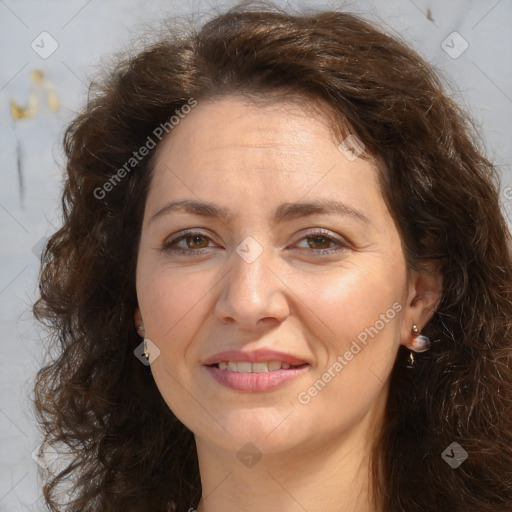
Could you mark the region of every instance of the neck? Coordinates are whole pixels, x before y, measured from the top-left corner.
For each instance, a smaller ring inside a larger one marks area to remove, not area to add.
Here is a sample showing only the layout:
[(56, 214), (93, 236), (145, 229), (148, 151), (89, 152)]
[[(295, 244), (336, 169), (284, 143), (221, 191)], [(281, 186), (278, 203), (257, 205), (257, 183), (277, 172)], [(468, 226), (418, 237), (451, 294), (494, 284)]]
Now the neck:
[(378, 512), (382, 509), (371, 500), (371, 449), (376, 436), (375, 425), (375, 411), (368, 413), (350, 432), (327, 439), (316, 439), (306, 445), (296, 447), (290, 451), (264, 455), (258, 460), (249, 458), (242, 464), (236, 453), (220, 448), (206, 440), (196, 438), (203, 493), (196, 512), (258, 512), (262, 510), (272, 512)]

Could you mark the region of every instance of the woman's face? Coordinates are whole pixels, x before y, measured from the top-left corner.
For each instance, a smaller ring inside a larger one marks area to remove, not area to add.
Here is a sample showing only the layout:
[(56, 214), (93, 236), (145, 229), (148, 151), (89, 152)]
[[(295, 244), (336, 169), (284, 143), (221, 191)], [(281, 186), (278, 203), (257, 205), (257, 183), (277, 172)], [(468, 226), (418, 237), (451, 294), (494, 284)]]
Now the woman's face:
[(326, 122), (291, 103), (263, 107), (228, 98), (213, 102), (200, 102), (159, 146), (154, 175), (147, 198), (138, 257), (137, 288), (140, 312), (150, 344), (153, 376), (164, 399), (179, 419), (193, 431), (197, 439), (235, 452), (248, 442), (264, 453), (313, 448), (375, 424), (381, 416), (388, 390), (388, 379), (400, 343), (408, 340), (415, 313), (413, 280), (408, 280), (399, 234), (379, 188), (376, 169), (369, 160), (357, 159), (358, 147), (350, 153), (350, 139), (340, 149)]

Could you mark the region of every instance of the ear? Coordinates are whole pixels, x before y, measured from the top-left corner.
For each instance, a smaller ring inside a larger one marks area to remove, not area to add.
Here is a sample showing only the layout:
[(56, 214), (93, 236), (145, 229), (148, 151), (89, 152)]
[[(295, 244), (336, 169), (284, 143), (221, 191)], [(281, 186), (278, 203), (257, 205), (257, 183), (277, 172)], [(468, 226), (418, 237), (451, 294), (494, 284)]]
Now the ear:
[(406, 301), (402, 318), (401, 335), (401, 344), (411, 347), (413, 336), (411, 331), (414, 324), (420, 332), (430, 320), (440, 304), (442, 297), (443, 282), (442, 275), (440, 268), (432, 262), (426, 266), (424, 270), (420, 271), (410, 271), (408, 282), (408, 292)]
[(143, 327), (143, 322), (140, 310), (140, 309), (137, 305), (137, 307), (134, 314), (134, 324), (136, 329), (139, 336), (143, 338), (145, 333), (144, 329), (139, 329)]

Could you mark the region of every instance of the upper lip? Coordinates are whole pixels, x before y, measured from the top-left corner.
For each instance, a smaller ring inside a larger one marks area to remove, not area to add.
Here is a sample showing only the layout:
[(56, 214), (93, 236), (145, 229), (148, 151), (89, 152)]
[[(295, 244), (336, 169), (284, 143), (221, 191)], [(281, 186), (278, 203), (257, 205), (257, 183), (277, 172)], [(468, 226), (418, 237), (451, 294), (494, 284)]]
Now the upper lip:
[(205, 365), (213, 365), (223, 361), (241, 361), (255, 363), (276, 360), (287, 363), (291, 365), (301, 365), (307, 362), (293, 355), (271, 349), (262, 348), (257, 350), (249, 351), (231, 350), (218, 353), (206, 359), (203, 363)]

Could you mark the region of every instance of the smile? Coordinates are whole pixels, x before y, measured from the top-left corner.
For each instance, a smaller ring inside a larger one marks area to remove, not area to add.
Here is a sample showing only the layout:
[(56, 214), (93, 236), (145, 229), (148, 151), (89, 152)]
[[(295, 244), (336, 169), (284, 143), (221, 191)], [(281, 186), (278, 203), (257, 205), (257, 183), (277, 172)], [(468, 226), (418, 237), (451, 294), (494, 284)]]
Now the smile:
[(276, 360), (274, 361), (252, 363), (245, 361), (225, 361), (209, 366), (204, 366), (210, 375), (217, 382), (223, 386), (237, 391), (248, 392), (263, 392), (272, 390), (281, 386), (297, 378), (306, 371), (310, 365), (306, 363), (296, 366), (292, 366), (288, 363)]
[(252, 363), (247, 361), (221, 361), (216, 366), (221, 370), (242, 373), (261, 373), (283, 369), (295, 368), (303, 365), (297, 365), (293, 366), (286, 362), (278, 360), (270, 360), (272, 361), (256, 362)]

